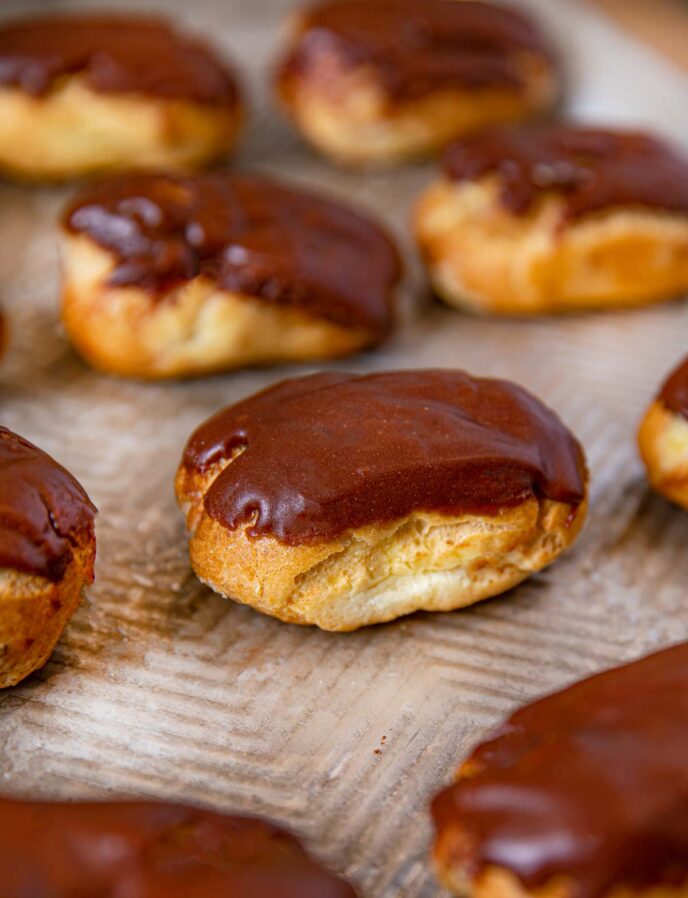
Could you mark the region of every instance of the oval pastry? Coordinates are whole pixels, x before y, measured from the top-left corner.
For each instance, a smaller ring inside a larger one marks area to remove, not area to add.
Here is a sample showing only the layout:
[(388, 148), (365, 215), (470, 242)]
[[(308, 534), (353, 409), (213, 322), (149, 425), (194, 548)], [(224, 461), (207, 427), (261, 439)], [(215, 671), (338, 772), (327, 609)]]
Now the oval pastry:
[(478, 379), (454, 370), (390, 372), (363, 376), (324, 373), (283, 382), (222, 411), (200, 426), (188, 442), (176, 481), (177, 498), (188, 519), (191, 564), (199, 578), (221, 594), (289, 622), (315, 625), (328, 630), (351, 630), (420, 610), (452, 610), (504, 591), (554, 560), (577, 537), (586, 511), (586, 472), (581, 447), (555, 415), (525, 390), (505, 381)]
[(649, 480), (654, 489), (688, 511), (688, 356), (672, 373), (664, 384), (658, 396), (648, 410), (641, 424), (638, 437), (640, 453), (647, 470)]
[(79, 605), (83, 586), (93, 581), (93, 567), (95, 559), (94, 507), (83, 489), (67, 471), (41, 450), (4, 427), (0, 427), (0, 687), (12, 686), (45, 664), (66, 624)]
[(688, 161), (654, 137), (645, 134), (604, 131), (561, 125), (536, 128), (499, 128), (451, 145), (444, 157), (444, 178), (429, 188), (416, 207), (414, 229), (435, 292), (448, 303), (476, 311), (518, 315), (590, 308), (639, 305), (673, 297), (688, 289)]
[(496, 122), (524, 120), (549, 110), (557, 97), (559, 80), (552, 57), (537, 27), (522, 14), (492, 3), (446, 0), (332, 0), (305, 10), (296, 21), (295, 33), (277, 73), (277, 87), (284, 108), (308, 140), (320, 150), (337, 161), (352, 164), (396, 162), (437, 151), (455, 138)]
[(63, 317), (68, 334), (81, 354), (94, 366), (118, 374), (156, 378), (200, 374), (245, 365), (318, 359), (348, 354), (381, 341), (392, 327), (393, 291), (401, 272), (395, 246), (374, 223), (338, 203), (255, 176), (218, 173), (190, 178), (147, 176), (123, 178), (89, 187), (71, 204), (64, 214)]
[(0, 168), (7, 174), (29, 180), (58, 180), (115, 170), (168, 169), (175, 170), (200, 167), (227, 154), (235, 142), (244, 115), (233, 71), (201, 42), (178, 33), (165, 21), (148, 15), (44, 15), (0, 24)]
[(148, 801), (69, 803), (47, 803), (1, 800), (0, 805), (0, 892), (4, 898), (87, 898), (192, 898), (353, 898), (357, 898), (352, 886), (322, 869), (306, 854), (295, 837), (269, 822), (253, 818), (224, 815), (192, 807)]
[(435, 855), (443, 881), (458, 895), (479, 898), (523, 898), (548, 895), (557, 898), (601, 898), (614, 895), (684, 898), (688, 892), (688, 645), (684, 643), (585, 680), (517, 711), (486, 741), (479, 745), (459, 770), (458, 781), (435, 799), (432, 810), (437, 830)]

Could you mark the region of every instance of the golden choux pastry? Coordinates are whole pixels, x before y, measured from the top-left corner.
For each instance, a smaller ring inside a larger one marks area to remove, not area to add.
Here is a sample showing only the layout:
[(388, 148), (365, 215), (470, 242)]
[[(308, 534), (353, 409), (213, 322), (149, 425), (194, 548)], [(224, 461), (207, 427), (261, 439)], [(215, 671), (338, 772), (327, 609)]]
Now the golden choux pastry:
[(95, 557), (94, 507), (83, 489), (67, 471), (41, 450), (4, 427), (0, 427), (0, 688), (14, 685), (45, 664), (68, 621), (79, 605), (83, 587), (92, 582)]
[(688, 511), (688, 357), (672, 373), (664, 384), (658, 396), (648, 410), (641, 424), (638, 437), (640, 453), (647, 470), (648, 479), (655, 490)]
[(437, 830), (435, 856), (442, 881), (458, 896), (471, 898), (688, 898), (688, 643), (684, 643), (600, 674), (524, 707), (507, 719), (460, 767), (456, 783), (437, 796), (432, 808)]
[(549, 111), (557, 98), (560, 79), (551, 53), (536, 25), (522, 13), (485, 2), (445, 0), (333, 0), (306, 8), (295, 20), (293, 34), (277, 70), (276, 85), (283, 108), (308, 141), (335, 161), (352, 165), (396, 163), (438, 151), (452, 140), (494, 123), (526, 120)]
[(106, 172), (151, 169), (182, 170), (200, 167), (226, 156), (234, 144), (244, 116), (233, 71), (201, 42), (181, 34), (163, 20), (148, 16), (83, 14), (51, 14), (0, 23), (0, 170), (9, 176), (34, 181), (67, 179)]
[(504, 381), (480, 379), (452, 370), (408, 371), (365, 375), (325, 373), (284, 381), (216, 414), (197, 429), (188, 442), (176, 480), (177, 499), (188, 520), (191, 564), (199, 578), (221, 594), (288, 622), (316, 625), (325, 630), (345, 631), (390, 620), (417, 610), (450, 611), (501, 593), (552, 562), (576, 538), (586, 514), (587, 478), (582, 448), (555, 415), (524, 389)]
[(256, 176), (218, 173), (193, 177), (149, 176), (124, 177), (88, 187), (70, 205), (63, 216), (63, 321), (76, 348), (93, 366), (115, 374), (154, 378), (196, 375), (248, 365), (321, 359), (352, 353), (380, 342), (393, 326), (394, 290), (400, 275), (400, 262), (394, 245), (377, 225), (342, 204)]
[(607, 307), (636, 306), (671, 298), (688, 289), (688, 161), (655, 137), (637, 133), (610, 132), (559, 124), (535, 128), (496, 128), (452, 145), (445, 153), (443, 177), (426, 190), (415, 208), (414, 231), (435, 292), (450, 305), (475, 311), (507, 315), (526, 315)]

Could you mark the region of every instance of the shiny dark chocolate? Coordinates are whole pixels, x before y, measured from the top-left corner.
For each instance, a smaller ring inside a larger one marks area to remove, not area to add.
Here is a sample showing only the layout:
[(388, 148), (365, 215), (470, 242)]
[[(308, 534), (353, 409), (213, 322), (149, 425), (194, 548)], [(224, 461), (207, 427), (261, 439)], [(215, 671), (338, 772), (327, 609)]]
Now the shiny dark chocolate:
[(496, 86), (521, 87), (523, 80), (520, 58), (524, 54), (550, 56), (539, 31), (529, 19), (502, 6), (468, 0), (458, 3), (453, 0), (336, 0), (313, 7), (304, 13), (299, 37), (289, 56), (281, 65), (278, 74), (282, 77), (303, 75), (317, 77), (328, 69), (328, 60), (334, 57), (341, 68), (353, 68), (363, 65), (373, 66), (383, 87), (390, 95), (421, 96), (438, 88), (459, 86), (474, 89)]
[(178, 33), (163, 20), (149, 16), (75, 14), (71, 15), (46, 15), (5, 22), (0, 25), (0, 85), (19, 87), (31, 95), (40, 96), (46, 94), (65, 76), (80, 75), (92, 90), (102, 93), (138, 93), (169, 99), (181, 99), (204, 104), (234, 106), (238, 100), (237, 87), (231, 70), (201, 43)]
[(500, 179), (500, 199), (505, 208), (517, 215), (527, 213), (539, 197), (552, 191), (562, 195), (566, 217), (573, 219), (612, 207), (646, 207), (688, 214), (688, 161), (657, 138), (638, 132), (613, 132), (555, 124), (542, 127), (501, 127), (488, 129), (474, 137), (455, 142), (445, 151), (444, 166), (447, 176), (454, 181), (474, 181), (492, 173)]
[(256, 176), (215, 173), (195, 177), (149, 176), (122, 177), (86, 188), (67, 209), (63, 222), (68, 231), (85, 234), (117, 256), (118, 263), (109, 280), (115, 286), (138, 285), (158, 294), (200, 274), (213, 279), (221, 289), (243, 293), (267, 301), (295, 307), (341, 325), (362, 327), (382, 336), (391, 326), (391, 292), (400, 275), (400, 263), (394, 246), (378, 226), (341, 204)]
[(182, 463), (190, 469), (204, 471), (245, 445), (245, 450), (213, 481), (204, 498), (206, 513), (231, 530), (250, 521), (249, 535), (269, 534), (290, 545), (330, 540), (356, 527), (399, 519), (415, 510), (451, 513), (497, 511), (535, 496), (578, 505), (584, 497), (584, 462), (579, 444), (553, 413), (524, 389), (504, 381), (473, 378), (456, 370), (390, 372), (360, 376), (329, 372), (283, 382), (214, 415), (191, 436)]
[(491, 865), (511, 871), (528, 889), (538, 889), (557, 877), (570, 880), (572, 898), (599, 898), (619, 886), (638, 892), (656, 885), (685, 885), (688, 880), (688, 642), (585, 680), (519, 710), (503, 724), (489, 740), (479, 745), (468, 761), (468, 776), (440, 794), (433, 804), (433, 813), (440, 835), (449, 828), (458, 830), (453, 865), (472, 878)]
[(44, 577), (56, 582), (60, 580), (72, 558), (76, 546), (94, 538), (94, 518), (96, 510), (86, 493), (73, 476), (45, 453), (5, 427), (0, 426), (0, 568), (7, 568)]
[(272, 824), (255, 819), (229, 816), (178, 805), (148, 802), (96, 803), (38, 803), (0, 800), (0, 895), (7, 898), (193, 898), (355, 898), (355, 892), (348, 884), (323, 870), (308, 857), (295, 838)]
[(688, 356), (672, 373), (664, 384), (660, 393), (660, 399), (667, 408), (687, 419), (688, 419)]

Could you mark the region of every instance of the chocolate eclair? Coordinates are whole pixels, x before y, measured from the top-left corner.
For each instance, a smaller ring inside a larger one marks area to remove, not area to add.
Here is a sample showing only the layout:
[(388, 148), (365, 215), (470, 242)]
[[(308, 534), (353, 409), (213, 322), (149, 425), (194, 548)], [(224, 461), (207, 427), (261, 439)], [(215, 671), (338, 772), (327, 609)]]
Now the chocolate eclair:
[(602, 130), (561, 124), (536, 127), (498, 127), (453, 144), (445, 153), (442, 177), (425, 192), (415, 209), (414, 229), (434, 290), (449, 304), (477, 311), (505, 314), (532, 314), (589, 308), (640, 305), (671, 298), (688, 289), (688, 159), (656, 137), (645, 133)]
[(688, 642), (584, 680), (527, 706), (510, 716), (492, 736), (478, 746), (460, 768), (457, 782), (439, 795), (431, 806), (437, 830), (435, 855), (443, 881), (458, 895), (491, 898), (552, 895), (561, 898), (605, 898), (612, 895), (661, 895), (683, 898), (688, 892)]
[(587, 475), (581, 446), (553, 413), (524, 389), (505, 381), (474, 378), (456, 370), (387, 372), (362, 376), (329, 372), (282, 382), (218, 413), (198, 428), (188, 442), (176, 480), (177, 498), (188, 519), (191, 563), (198, 576), (221, 594), (288, 621), (334, 630), (350, 630), (420, 610), (452, 610), (500, 593), (553, 561), (577, 537), (586, 512)]
[(7, 174), (30, 180), (59, 180), (110, 171), (152, 169), (174, 170), (199, 167), (227, 154), (235, 142), (244, 114), (233, 70), (202, 42), (178, 32), (165, 20), (150, 16), (85, 13), (42, 15), (0, 23), (0, 168)]
[(7, 898), (36, 898), (44, 895), (53, 898), (81, 898), (85, 896), (153, 898), (277, 898), (357, 898), (350, 884), (323, 869), (311, 859), (294, 836), (269, 822), (254, 818), (224, 815), (207, 810), (168, 803), (145, 801), (56, 803), (0, 800), (0, 893)]
[(0, 688), (14, 685), (45, 664), (69, 619), (79, 605), (83, 587), (93, 581), (93, 567), (95, 559), (94, 507), (84, 490), (71, 474), (40, 449), (4, 427), (0, 427), (0, 647)]
[(521, 12), (486, 2), (442, 0), (331, 0), (311, 6), (296, 16), (294, 32), (277, 70), (277, 88), (285, 110), (312, 145), (338, 161), (351, 164), (395, 162), (436, 151), (455, 138), (497, 122), (522, 121), (550, 110), (559, 92), (559, 74), (551, 51), (536, 24)]
[(677, 367), (668, 377), (655, 400), (651, 404), (642, 421), (638, 436), (640, 453), (646, 468), (649, 481), (655, 490), (688, 511), (688, 356)]
[(259, 176), (217, 173), (193, 177), (151, 176), (125, 177), (93, 185), (79, 194), (63, 214), (63, 320), (75, 347), (92, 365), (117, 374), (156, 378), (200, 374), (254, 364), (320, 359), (347, 354), (378, 343), (388, 334), (393, 324), (394, 290), (400, 276), (400, 260), (392, 242), (377, 224), (343, 204)]

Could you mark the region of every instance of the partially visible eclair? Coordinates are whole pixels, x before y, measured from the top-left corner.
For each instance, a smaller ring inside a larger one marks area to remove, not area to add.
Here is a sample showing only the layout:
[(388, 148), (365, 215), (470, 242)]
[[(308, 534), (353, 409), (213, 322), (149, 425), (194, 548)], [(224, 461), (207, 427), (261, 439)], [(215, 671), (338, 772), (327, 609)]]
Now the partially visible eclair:
[(95, 508), (84, 490), (72, 475), (48, 455), (26, 440), (4, 427), (0, 427), (0, 688), (14, 685), (45, 664), (68, 621), (79, 605), (84, 587), (93, 581), (96, 545), (94, 527)]
[(434, 799), (432, 810), (437, 832), (434, 852), (442, 882), (462, 898), (687, 898), (688, 887), (688, 643), (683, 643), (592, 677), (524, 707), (511, 716), (461, 764), (456, 782)]
[(654, 489), (684, 509), (688, 510), (688, 357), (677, 366), (664, 383), (659, 393), (646, 412), (639, 429), (638, 440), (641, 457), (645, 465), (648, 478)]
[(234, 146), (243, 118), (243, 107), (232, 68), (204, 43), (184, 34), (163, 19), (150, 16), (85, 13), (37, 15), (0, 23), (0, 169), (5, 175), (31, 181), (62, 180), (116, 171), (197, 169), (225, 156)]

